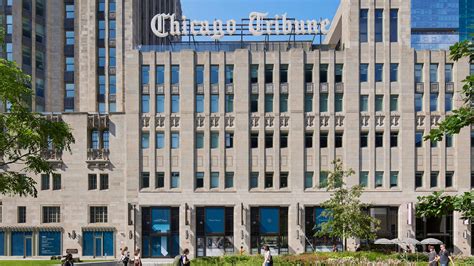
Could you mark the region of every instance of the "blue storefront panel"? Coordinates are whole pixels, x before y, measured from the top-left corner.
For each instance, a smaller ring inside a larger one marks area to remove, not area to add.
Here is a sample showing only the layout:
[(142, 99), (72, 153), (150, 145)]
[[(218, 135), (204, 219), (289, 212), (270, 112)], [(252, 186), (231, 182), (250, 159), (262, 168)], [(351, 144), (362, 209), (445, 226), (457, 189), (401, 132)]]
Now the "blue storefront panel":
[(42, 256), (56, 256), (61, 255), (61, 232), (39, 232), (39, 255)]
[(32, 256), (32, 233), (31, 231), (28, 231), (24, 232), (12, 232), (11, 235), (11, 255), (14, 256), (25, 256), (27, 257)]
[(168, 208), (152, 208), (151, 211), (152, 226), (151, 227), (153, 232), (158, 232), (165, 233), (169, 231), (170, 229), (170, 209)]
[(0, 256), (5, 256), (5, 233), (0, 231)]
[(280, 213), (280, 209), (275, 207), (264, 207), (260, 208), (260, 233), (263, 234), (278, 234), (279, 232), (279, 227), (280, 223), (279, 219)]
[(175, 207), (144, 207), (142, 210), (142, 255), (144, 258), (155, 257), (173, 257), (179, 254), (179, 208)]
[(206, 208), (205, 211), (205, 228), (206, 234), (224, 234), (225, 226), (225, 212), (224, 208)]
[(96, 257), (107, 256), (114, 256), (114, 243), (113, 232), (109, 231), (94, 231), (96, 232), (88, 231), (83, 232), (83, 256), (92, 256)]

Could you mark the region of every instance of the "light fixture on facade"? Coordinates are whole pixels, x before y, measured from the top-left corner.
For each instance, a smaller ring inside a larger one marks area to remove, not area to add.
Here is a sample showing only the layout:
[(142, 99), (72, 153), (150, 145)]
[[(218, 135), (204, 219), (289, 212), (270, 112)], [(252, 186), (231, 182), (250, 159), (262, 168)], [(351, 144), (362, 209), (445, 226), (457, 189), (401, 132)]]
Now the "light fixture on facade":
[(408, 225), (412, 225), (413, 208), (413, 203), (411, 202), (407, 204), (407, 223)]

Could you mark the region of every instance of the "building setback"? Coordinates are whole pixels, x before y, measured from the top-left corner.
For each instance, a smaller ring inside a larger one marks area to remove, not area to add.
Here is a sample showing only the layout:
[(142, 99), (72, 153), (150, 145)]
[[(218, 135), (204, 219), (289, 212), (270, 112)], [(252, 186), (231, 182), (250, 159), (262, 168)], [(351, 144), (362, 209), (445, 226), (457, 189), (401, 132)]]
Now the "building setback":
[[(55, 174), (35, 176), (39, 191), (37, 199), (1, 196), (0, 256), (52, 256), (76, 249), (81, 257), (118, 257), (122, 246), (141, 248), (143, 257), (172, 257), (188, 247), (192, 256), (209, 256), (237, 252), (241, 246), (250, 253), (258, 253), (265, 242), (279, 254), (329, 249), (337, 240), (313, 237), (314, 229), (323, 221), (321, 203), (331, 196), (323, 187), (333, 160), (340, 159), (356, 172), (347, 185), (360, 184), (367, 187), (361, 199), (372, 206), (366, 211), (382, 221), (378, 236), (386, 238), (439, 238), (455, 253), (473, 254), (472, 226), (456, 212), (439, 219), (416, 219), (414, 208), (416, 197), (443, 190), (452, 195), (469, 191), (474, 187), (473, 133), (471, 128), (464, 128), (457, 136), (448, 136), (438, 143), (423, 142), (422, 136), (454, 109), (463, 104), (458, 91), (467, 75), (474, 72), (474, 65), (464, 58), (457, 62), (451, 61), (448, 50), (437, 50), (446, 43), (421, 43), (424, 50), (414, 49), (412, 31), (422, 35), (430, 31), (411, 28), (412, 2), (399, 0), (384, 1), (342, 0), (323, 44), (299, 43), (293, 47), (288, 42), (244, 43), (241, 47), (209, 45), (188, 49), (172, 48), (179, 38), (160, 39), (152, 35), (147, 22), (156, 13), (169, 13), (183, 16), (179, 0), (147, 1), (117, 0), (0, 0), (0, 24), (6, 28), (6, 50), (1, 55), (16, 62), (32, 76), (34, 93), (32, 109), (71, 124), (76, 141), (71, 153), (45, 152), (55, 168)], [(367, 240), (350, 240), (349, 247)], [(463, 19), (471, 19), (465, 12), (459, 11)], [(8, 112), (8, 103), (0, 107)]]

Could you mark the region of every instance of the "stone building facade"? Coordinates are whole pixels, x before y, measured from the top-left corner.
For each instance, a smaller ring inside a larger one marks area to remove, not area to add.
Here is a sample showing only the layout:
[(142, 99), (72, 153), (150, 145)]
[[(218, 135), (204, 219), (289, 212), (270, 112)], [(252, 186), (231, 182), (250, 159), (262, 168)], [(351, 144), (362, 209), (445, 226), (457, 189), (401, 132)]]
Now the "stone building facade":
[[(70, 154), (51, 151), (47, 154), (56, 168), (55, 175), (37, 175), (38, 199), (1, 196), (0, 242), (5, 256), (50, 256), (76, 249), (81, 257), (117, 257), (122, 246), (142, 248), (143, 257), (171, 257), (188, 247), (193, 257), (237, 252), (241, 248), (257, 254), (264, 243), (269, 244), (275, 253), (300, 253), (314, 249), (323, 250), (341, 242), (336, 239), (314, 238), (313, 231), (322, 221), (320, 204), (331, 196), (323, 187), (333, 160), (340, 159), (356, 172), (347, 185), (361, 184), (367, 187), (361, 199), (372, 206), (367, 212), (383, 221), (378, 236), (389, 238), (440, 238), (457, 253), (472, 254), (471, 225), (455, 213), (441, 219), (415, 219), (414, 205), (418, 196), (441, 190), (454, 194), (469, 191), (473, 188), (472, 128), (464, 128), (461, 132), (438, 143), (423, 142), (421, 138), (453, 109), (463, 104), (458, 91), (464, 78), (474, 69), (465, 58), (454, 63), (446, 50), (415, 50), (411, 48), (410, 1), (342, 0), (323, 44), (288, 49), (281, 43), (265, 49), (263, 43), (229, 51), (173, 50), (157, 52), (137, 45), (139, 37), (135, 23), (141, 11), (133, 0), (43, 1), (47, 15), (36, 14), (39, 0), (30, 0), (31, 11), (20, 1), (1, 0), (4, 16), (13, 15), (13, 30), (6, 40), (13, 44), (13, 58), (36, 79), (37, 74), (45, 76), (44, 109), (37, 107), (38, 100), (33, 101), (33, 110), (44, 111), (52, 119), (60, 119), (71, 124), (76, 141)], [(24, 66), (24, 47), (34, 59), (40, 45), (36, 38), (28, 47), (22, 22), (26, 18), (46, 27), (45, 68), (39, 71), (35, 59), (30, 69)], [(180, 4), (169, 0), (168, 6), (181, 10)]]

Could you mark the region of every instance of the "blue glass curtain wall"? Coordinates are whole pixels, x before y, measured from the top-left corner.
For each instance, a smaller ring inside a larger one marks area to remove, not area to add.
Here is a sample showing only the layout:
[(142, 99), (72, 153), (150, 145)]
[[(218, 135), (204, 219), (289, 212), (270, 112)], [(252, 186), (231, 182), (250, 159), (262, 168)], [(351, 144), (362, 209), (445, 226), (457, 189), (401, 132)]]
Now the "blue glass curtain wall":
[(197, 245), (197, 256), (218, 256), (234, 252), (233, 237), (233, 207), (198, 207), (196, 210), (196, 223), (197, 239), (196, 237)]
[(251, 218), (251, 253), (254, 254), (261, 253), (261, 249), (265, 244), (269, 246), (273, 254), (288, 254), (288, 207), (252, 207), (250, 212)]
[(114, 237), (112, 231), (83, 231), (83, 256), (91, 256), (96, 257), (109, 256), (109, 257), (114, 255)]
[(142, 209), (142, 257), (146, 258), (155, 257), (174, 257), (180, 253), (179, 240), (179, 207), (147, 207)]

